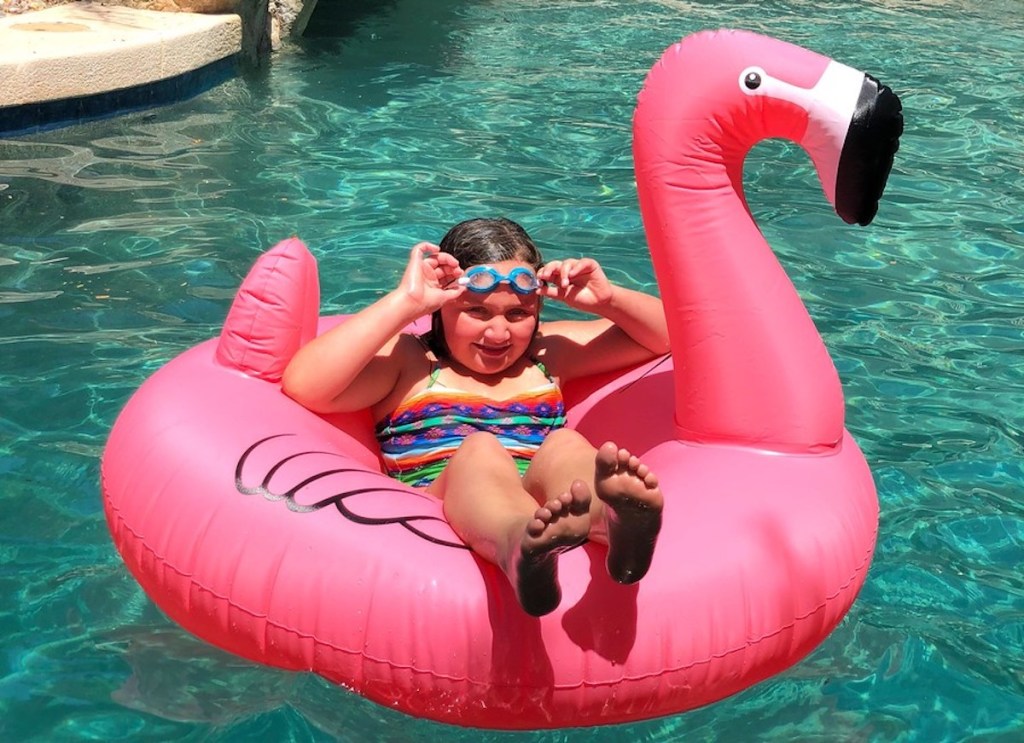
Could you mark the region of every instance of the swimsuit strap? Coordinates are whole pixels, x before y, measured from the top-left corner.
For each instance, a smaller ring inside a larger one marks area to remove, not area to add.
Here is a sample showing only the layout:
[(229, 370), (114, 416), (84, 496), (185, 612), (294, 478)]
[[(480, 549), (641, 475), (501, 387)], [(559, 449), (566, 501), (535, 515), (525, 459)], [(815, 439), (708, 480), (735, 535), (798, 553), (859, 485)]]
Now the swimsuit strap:
[(430, 389), (437, 381), (441, 368), (440, 362), (431, 348), (427, 339), (428, 333), (412, 336), (417, 340), (427, 353), (431, 364), (431, 368), (426, 389)]
[(532, 361), (545, 376), (548, 380), (550, 382), (554, 383), (554, 379), (547, 369), (543, 362), (534, 356), (530, 356), (528, 360)]
[(435, 358), (431, 363), (431, 370), (426, 388), (427, 389), (432, 388), (437, 381), (441, 368), (440, 364)]

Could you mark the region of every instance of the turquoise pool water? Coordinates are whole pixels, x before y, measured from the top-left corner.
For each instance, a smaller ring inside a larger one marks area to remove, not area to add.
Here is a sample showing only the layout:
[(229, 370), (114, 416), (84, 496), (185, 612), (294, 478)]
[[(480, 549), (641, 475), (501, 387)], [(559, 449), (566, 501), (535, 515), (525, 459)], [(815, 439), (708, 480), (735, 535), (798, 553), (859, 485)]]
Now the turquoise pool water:
[[(662, 0), (547, 1), (402, 0), (363, 20), (349, 39), (309, 41), (281, 53), (265, 77), (234, 80), (183, 104), (0, 143), (0, 740), (131, 740), (784, 741), (1012, 741), (1024, 735), (1024, 365), (1024, 88), (1019, 84), (1024, 32), (1020, 3), (1000, 0), (721, 3)], [(629, 118), (645, 72), (665, 47), (690, 31), (717, 26), (747, 27), (809, 46), (879, 77), (902, 95), (908, 128), (877, 221), (866, 230), (844, 226), (823, 201), (804, 154), (775, 142), (755, 149), (747, 168), (750, 204), (806, 301), (840, 369), (848, 401), (848, 424), (875, 470), (882, 510), (878, 549), (866, 587), (847, 619), (808, 659), (787, 672), (719, 704), (683, 715), (625, 726), (568, 732), (481, 734), (407, 718), (305, 675), (288, 674), (238, 661), (184, 634), (155, 608), (125, 571), (107, 536), (98, 489), (98, 461), (110, 425), (133, 390), (168, 359), (216, 332), (238, 283), (260, 250), (291, 234), (299, 234), (320, 258), (326, 312), (354, 310), (393, 284), (412, 241), (439, 238), (447, 225), (469, 215), (503, 213), (525, 222), (549, 254), (593, 253), (625, 284), (653, 288), (632, 181)]]

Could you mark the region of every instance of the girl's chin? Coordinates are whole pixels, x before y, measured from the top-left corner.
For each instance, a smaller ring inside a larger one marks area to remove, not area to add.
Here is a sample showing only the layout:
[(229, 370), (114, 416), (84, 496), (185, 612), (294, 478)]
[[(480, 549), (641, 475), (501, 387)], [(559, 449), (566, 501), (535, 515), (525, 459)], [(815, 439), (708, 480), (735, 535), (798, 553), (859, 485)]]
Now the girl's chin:
[(511, 365), (512, 361), (507, 354), (496, 356), (491, 355), (477, 354), (474, 358), (475, 365), (482, 371), (494, 373), (503, 371)]

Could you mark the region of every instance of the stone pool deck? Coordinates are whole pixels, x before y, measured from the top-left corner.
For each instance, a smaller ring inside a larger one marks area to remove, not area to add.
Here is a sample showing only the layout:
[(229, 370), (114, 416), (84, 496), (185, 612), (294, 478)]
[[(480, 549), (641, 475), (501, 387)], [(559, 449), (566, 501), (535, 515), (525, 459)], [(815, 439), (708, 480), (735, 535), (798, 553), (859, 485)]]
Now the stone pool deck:
[(182, 99), (230, 76), (224, 66), (232, 64), (240, 51), (242, 30), (240, 16), (161, 12), (83, 2), (0, 18), (0, 132), (29, 131)]

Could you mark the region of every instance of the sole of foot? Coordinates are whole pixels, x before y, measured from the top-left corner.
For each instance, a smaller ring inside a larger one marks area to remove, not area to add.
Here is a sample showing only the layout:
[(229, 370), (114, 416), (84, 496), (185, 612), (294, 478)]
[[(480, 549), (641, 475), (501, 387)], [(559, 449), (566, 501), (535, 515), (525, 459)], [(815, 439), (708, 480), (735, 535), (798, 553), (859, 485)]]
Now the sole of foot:
[(595, 481), (596, 495), (605, 505), (609, 548), (607, 560), (607, 569), (612, 578), (621, 584), (630, 584), (640, 580), (648, 572), (662, 521), (663, 499), (657, 478), (645, 464), (627, 450), (608, 442), (599, 449), (595, 459)]
[(573, 481), (570, 490), (537, 509), (532, 520), (526, 525), (519, 549), (518, 558), (513, 566), (511, 578), (519, 601), (524, 610), (533, 616), (542, 616), (554, 610), (561, 601), (561, 590), (558, 583), (557, 563), (559, 554), (585, 541), (589, 530), (590, 489), (581, 480)]

